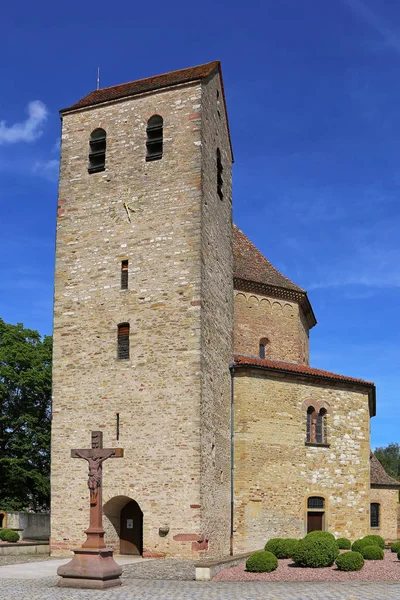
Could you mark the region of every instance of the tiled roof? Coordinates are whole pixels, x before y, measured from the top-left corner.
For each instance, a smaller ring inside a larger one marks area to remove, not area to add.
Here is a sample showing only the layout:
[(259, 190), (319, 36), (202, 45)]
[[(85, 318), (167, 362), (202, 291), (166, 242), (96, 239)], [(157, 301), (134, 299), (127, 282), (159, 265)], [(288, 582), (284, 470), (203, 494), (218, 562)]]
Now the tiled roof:
[(248, 238), (235, 224), (233, 230), (234, 266), (234, 277), (241, 279), (254, 281), (292, 290), (299, 292), (305, 293), (305, 291), (279, 272), (264, 256)]
[(366, 386), (373, 387), (374, 383), (318, 369), (305, 365), (274, 360), (263, 359), (256, 357), (241, 355), (235, 355), (234, 360), (234, 366), (252, 366), (269, 370), (287, 372), (332, 380), (365, 385)]
[(198, 66), (175, 71), (138, 80), (122, 84), (93, 91), (73, 105), (60, 111), (62, 113), (68, 111), (90, 106), (135, 95), (142, 93), (156, 90), (162, 88), (185, 83), (206, 78), (216, 70), (220, 68), (220, 61), (215, 61)]
[(298, 300), (302, 307), (311, 329), (317, 322), (306, 292), (289, 279), (279, 272), (236, 225), (233, 225), (233, 239), (234, 271), (235, 287), (238, 288), (245, 282), (252, 282), (275, 291), (275, 295), (290, 299), (291, 296)]
[(400, 482), (389, 476), (382, 465), (373, 452), (370, 452), (370, 484), (373, 485), (385, 486), (392, 487), (396, 487), (400, 488)]

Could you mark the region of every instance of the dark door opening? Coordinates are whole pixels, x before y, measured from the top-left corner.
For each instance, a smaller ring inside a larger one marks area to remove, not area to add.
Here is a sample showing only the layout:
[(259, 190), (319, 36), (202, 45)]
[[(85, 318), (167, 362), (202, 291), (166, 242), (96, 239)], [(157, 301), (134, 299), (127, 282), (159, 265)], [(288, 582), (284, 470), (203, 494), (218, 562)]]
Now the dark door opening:
[(324, 512), (321, 512), (311, 511), (307, 513), (307, 533), (318, 530), (324, 530)]
[(143, 513), (136, 501), (132, 500), (123, 507), (120, 514), (120, 554), (142, 555), (143, 547)]

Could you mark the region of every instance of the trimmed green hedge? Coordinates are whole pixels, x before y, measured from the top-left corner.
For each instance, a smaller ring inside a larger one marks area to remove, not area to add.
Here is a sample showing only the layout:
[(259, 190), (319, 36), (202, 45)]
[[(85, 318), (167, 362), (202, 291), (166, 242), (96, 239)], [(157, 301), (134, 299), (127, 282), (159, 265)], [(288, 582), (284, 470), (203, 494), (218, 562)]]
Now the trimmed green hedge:
[(276, 547), (276, 551), (272, 553), (279, 559), (285, 559), (292, 558), (294, 552), (297, 547), (299, 540), (292, 538), (284, 538), (279, 541)]
[(337, 544), (339, 549), (350, 550), (351, 548), (351, 542), (349, 539), (345, 538), (338, 538), (336, 541)]
[(351, 552), (344, 552), (336, 559), (335, 563), (339, 571), (359, 571), (364, 565), (364, 558), (361, 553), (357, 552), (349, 551)]
[(284, 538), (270, 538), (265, 545), (264, 550), (267, 551), (272, 552), (274, 555), (276, 552), (277, 548), (279, 544), (282, 540)]
[(330, 566), (334, 563), (340, 552), (336, 543), (335, 539), (331, 539), (327, 537), (307, 536), (301, 540), (300, 540), (295, 550), (294, 550), (292, 558), (299, 566), (317, 568)]
[(18, 533), (10, 529), (4, 529), (0, 530), (0, 540), (14, 543), (18, 541), (20, 537)]
[(398, 541), (393, 543), (392, 543), (390, 548), (391, 550), (391, 552), (400, 552), (400, 541)]
[(361, 553), (366, 560), (383, 560), (384, 558), (384, 551), (379, 546), (375, 545), (370, 545), (362, 548)]
[(305, 536), (305, 538), (310, 539), (328, 539), (334, 541), (335, 541), (335, 539), (334, 535), (329, 532), (325, 531), (316, 530), (309, 533)]
[(278, 559), (271, 552), (263, 550), (255, 552), (247, 559), (246, 564), (246, 571), (253, 572), (270, 572), (275, 570), (278, 566)]
[(384, 540), (381, 536), (377, 535), (367, 535), (362, 539), (369, 542), (369, 545), (374, 545), (378, 546), (382, 549), (384, 549), (385, 545), (385, 541)]
[(363, 548), (371, 544), (363, 538), (362, 539), (356, 540), (352, 545), (351, 549), (352, 551), (361, 553)]

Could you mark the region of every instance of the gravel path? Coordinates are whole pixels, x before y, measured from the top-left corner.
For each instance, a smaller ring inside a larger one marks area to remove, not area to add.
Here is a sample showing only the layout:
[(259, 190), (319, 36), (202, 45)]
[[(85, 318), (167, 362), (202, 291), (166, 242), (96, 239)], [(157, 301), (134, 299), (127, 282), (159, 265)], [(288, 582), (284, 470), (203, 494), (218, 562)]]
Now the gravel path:
[(278, 569), (270, 573), (251, 573), (245, 571), (245, 560), (241, 565), (223, 570), (214, 577), (212, 581), (261, 581), (265, 582), (312, 581), (331, 581), (335, 582), (346, 581), (385, 581), (400, 582), (400, 562), (397, 557), (397, 553), (393, 553), (389, 550), (385, 550), (385, 558), (381, 561), (366, 560), (364, 566), (360, 571), (350, 572), (337, 571), (336, 566), (324, 568), (308, 568), (296, 567), (292, 560), (280, 559)]
[(136, 563), (124, 566), (122, 578), (127, 579), (168, 580), (191, 581), (195, 579), (195, 566), (196, 561), (168, 559), (158, 559), (156, 560), (148, 561), (141, 563)]
[(52, 560), (58, 557), (51, 557), (45, 554), (41, 555), (8, 555), (0, 556), (0, 566), (2, 566), (32, 562)]

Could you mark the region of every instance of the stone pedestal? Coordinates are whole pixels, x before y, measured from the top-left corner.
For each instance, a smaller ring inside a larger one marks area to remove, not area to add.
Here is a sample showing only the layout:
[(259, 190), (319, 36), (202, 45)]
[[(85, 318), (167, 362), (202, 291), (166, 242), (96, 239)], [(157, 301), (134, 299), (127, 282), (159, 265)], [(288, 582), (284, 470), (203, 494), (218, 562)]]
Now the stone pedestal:
[(122, 568), (117, 564), (113, 558), (113, 550), (105, 548), (101, 549), (82, 548), (73, 551), (75, 555), (69, 563), (58, 568), (57, 573), (60, 577), (58, 584), (61, 587), (69, 587), (87, 589), (105, 589), (121, 585), (120, 575), (122, 574)]

